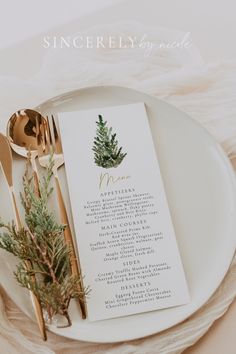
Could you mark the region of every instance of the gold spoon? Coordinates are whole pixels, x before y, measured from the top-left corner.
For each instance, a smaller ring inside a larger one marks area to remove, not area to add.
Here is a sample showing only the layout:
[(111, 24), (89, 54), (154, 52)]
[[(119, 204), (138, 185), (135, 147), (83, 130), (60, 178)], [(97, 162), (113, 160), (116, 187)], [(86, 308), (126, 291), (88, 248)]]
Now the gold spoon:
[(12, 149), (19, 155), (25, 158), (29, 158), (32, 167), (35, 184), (35, 191), (37, 195), (40, 195), (39, 186), (39, 181), (37, 167), (36, 162), (36, 158), (38, 154), (37, 148), (36, 129), (36, 121), (41, 122), (45, 119), (40, 113), (31, 109), (23, 109), (14, 113), (10, 118), (7, 125), (7, 136), (9, 140)]

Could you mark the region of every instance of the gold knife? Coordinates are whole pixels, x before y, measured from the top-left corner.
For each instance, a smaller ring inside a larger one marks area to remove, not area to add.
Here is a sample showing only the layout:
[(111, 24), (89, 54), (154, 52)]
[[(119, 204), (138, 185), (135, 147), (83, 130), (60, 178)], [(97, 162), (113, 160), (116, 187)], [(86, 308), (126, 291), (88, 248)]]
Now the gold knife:
[[(13, 207), (15, 218), (16, 226), (18, 230), (22, 227), (22, 225), (19, 213), (17, 206), (15, 195), (13, 183), (13, 176), (12, 169), (13, 161), (12, 154), (9, 142), (7, 137), (0, 133), (0, 163), (8, 185)], [(31, 292), (30, 293), (36, 317), (42, 338), (45, 340), (47, 339), (45, 324), (43, 316), (42, 308), (40, 303), (36, 296)], [(30, 261), (25, 264), (29, 269), (31, 266)], [(33, 277), (33, 278), (35, 282), (35, 277)]]

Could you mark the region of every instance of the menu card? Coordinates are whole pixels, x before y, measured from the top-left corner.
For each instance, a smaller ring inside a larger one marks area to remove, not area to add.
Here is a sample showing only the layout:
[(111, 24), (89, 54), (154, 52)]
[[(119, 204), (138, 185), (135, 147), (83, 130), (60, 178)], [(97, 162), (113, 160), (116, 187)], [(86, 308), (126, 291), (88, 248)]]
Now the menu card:
[(133, 104), (62, 113), (58, 116), (65, 160), (65, 164), (80, 262), (85, 286), (89, 286), (91, 290), (87, 300), (88, 319), (92, 321), (106, 319), (140, 313), (184, 304), (189, 301), (188, 290), (168, 206), (144, 103)]

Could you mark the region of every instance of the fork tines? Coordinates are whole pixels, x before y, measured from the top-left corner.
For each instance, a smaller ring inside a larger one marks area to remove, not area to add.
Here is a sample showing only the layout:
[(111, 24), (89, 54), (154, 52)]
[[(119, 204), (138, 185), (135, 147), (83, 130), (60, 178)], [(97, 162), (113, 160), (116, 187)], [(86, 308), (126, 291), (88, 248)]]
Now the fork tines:
[(56, 154), (62, 154), (62, 148), (60, 136), (55, 119), (53, 115), (49, 116), (47, 116), (47, 124), (49, 136), (50, 141), (51, 145), (53, 148), (53, 152)]

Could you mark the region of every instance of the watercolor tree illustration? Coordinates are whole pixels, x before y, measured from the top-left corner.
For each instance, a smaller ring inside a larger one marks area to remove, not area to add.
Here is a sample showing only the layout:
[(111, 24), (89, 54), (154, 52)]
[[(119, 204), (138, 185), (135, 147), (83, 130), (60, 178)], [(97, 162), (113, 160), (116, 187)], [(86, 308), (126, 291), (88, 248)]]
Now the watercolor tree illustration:
[(107, 121), (104, 121), (102, 115), (98, 115), (98, 121), (96, 121), (97, 127), (96, 132), (96, 136), (94, 139), (94, 145), (92, 150), (94, 151), (94, 160), (96, 165), (105, 168), (111, 168), (119, 166), (127, 154), (122, 152), (122, 147), (118, 147), (118, 141), (116, 138), (116, 133), (112, 133), (112, 127), (107, 127)]

